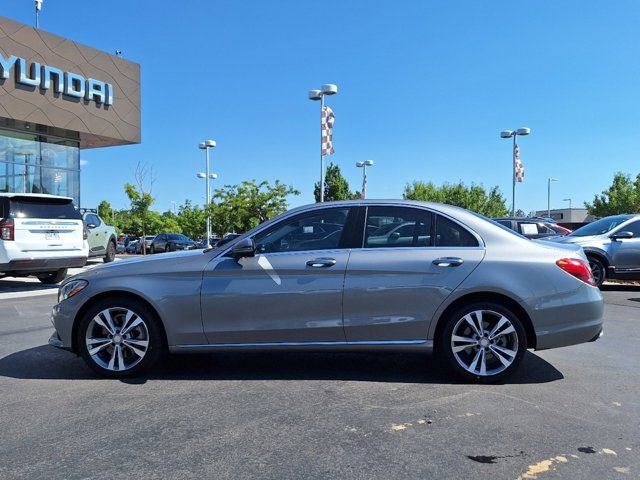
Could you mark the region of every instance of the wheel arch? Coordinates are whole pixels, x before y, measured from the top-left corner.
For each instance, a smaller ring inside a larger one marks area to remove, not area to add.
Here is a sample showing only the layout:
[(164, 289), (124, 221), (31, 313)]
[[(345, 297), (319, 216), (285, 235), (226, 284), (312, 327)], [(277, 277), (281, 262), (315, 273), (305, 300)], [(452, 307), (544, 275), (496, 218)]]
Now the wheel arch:
[(464, 295), (456, 299), (447, 306), (438, 317), (434, 335), (434, 345), (437, 345), (437, 341), (446, 323), (446, 319), (457, 309), (465, 305), (480, 302), (490, 302), (499, 304), (514, 312), (522, 322), (527, 336), (527, 348), (536, 349), (537, 339), (531, 318), (527, 311), (522, 307), (520, 303), (505, 294), (494, 292), (472, 292)]
[(600, 250), (595, 249), (585, 248), (584, 251), (585, 255), (588, 257), (590, 256), (595, 257), (600, 260), (603, 264), (605, 268), (605, 269), (610, 267), (611, 266), (611, 262), (606, 253)]
[(146, 299), (142, 296), (129, 291), (124, 291), (112, 290), (110, 291), (102, 292), (93, 296), (86, 300), (79, 310), (74, 318), (72, 330), (71, 345), (72, 351), (77, 354), (79, 351), (77, 343), (77, 335), (80, 321), (89, 308), (90, 308), (97, 302), (109, 298), (125, 298), (139, 302), (145, 305), (155, 316), (161, 329), (163, 338), (166, 346), (167, 340), (167, 335), (164, 323), (157, 309)]

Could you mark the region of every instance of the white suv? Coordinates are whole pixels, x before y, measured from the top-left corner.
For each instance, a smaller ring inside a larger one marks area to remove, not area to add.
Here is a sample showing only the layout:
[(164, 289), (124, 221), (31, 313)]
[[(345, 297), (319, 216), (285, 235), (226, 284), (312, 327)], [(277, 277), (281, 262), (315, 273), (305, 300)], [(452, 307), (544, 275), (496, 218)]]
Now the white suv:
[(86, 264), (88, 249), (86, 241), (86, 231), (83, 224), (81, 212), (75, 207), (71, 198), (40, 194), (0, 193), (0, 276), (22, 276), (35, 275), (42, 283), (49, 284), (58, 283), (64, 279), (68, 268), (81, 267)]

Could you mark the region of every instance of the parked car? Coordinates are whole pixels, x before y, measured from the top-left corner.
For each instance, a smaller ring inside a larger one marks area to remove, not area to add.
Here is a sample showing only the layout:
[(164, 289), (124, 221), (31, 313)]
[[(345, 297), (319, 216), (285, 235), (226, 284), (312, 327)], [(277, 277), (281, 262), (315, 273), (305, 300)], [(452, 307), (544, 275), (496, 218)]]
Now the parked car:
[[(210, 236), (209, 244), (214, 247), (221, 241), (221, 238), (212, 236), (211, 238)], [(206, 246), (206, 241), (204, 238), (198, 242), (197, 243), (197, 248), (205, 248)]]
[(121, 254), (125, 253), (126, 246), (124, 241), (118, 240), (116, 244), (116, 252), (117, 254)]
[(515, 231), (528, 238), (533, 239), (555, 236), (563, 236), (571, 233), (571, 230), (561, 226), (547, 219), (539, 218), (494, 218), (495, 221)]
[(139, 240), (130, 240), (125, 248), (126, 253), (129, 254), (135, 254), (137, 251), (137, 246), (139, 242)]
[[(430, 352), (435, 349), (449, 369), (466, 379), (487, 382), (501, 380), (516, 370), (528, 348), (547, 349), (596, 340), (602, 333), (603, 302), (581, 247), (547, 242), (533, 242), (492, 221), (461, 208), (427, 202), (359, 200), (316, 204), (297, 208), (259, 226), (218, 249), (198, 250), (113, 264), (72, 277), (61, 286), (52, 317), (56, 330), (49, 343), (79, 353), (93, 370), (110, 378), (136, 374), (156, 363), (165, 348), (176, 353), (248, 349), (387, 349)], [(372, 242), (371, 228), (394, 222), (412, 223), (414, 234), (400, 241)], [(316, 225), (339, 225), (340, 236), (332, 227), (323, 239), (316, 236)]]
[(574, 244), (582, 247), (587, 257), (598, 287), (608, 278), (615, 278), (629, 280), (640, 280), (640, 215), (627, 214), (606, 217), (581, 227), (565, 237), (552, 237), (547, 240), (564, 244)]
[(150, 253), (150, 247), (152, 242), (155, 237), (155, 235), (149, 235), (145, 236), (143, 241), (143, 236), (138, 239), (138, 243), (136, 247), (136, 254), (142, 254), (143, 252), (143, 243), (144, 241), (146, 253)]
[(108, 224), (99, 216), (95, 210), (82, 209), (84, 222), (88, 232), (89, 257), (103, 257), (103, 262), (108, 263), (114, 261), (117, 249), (116, 232), (114, 227)]
[(218, 247), (220, 247), (226, 244), (239, 237), (240, 235), (241, 234), (232, 233), (228, 233), (213, 246)]
[(150, 248), (150, 252), (153, 254), (161, 252), (167, 252), (181, 250), (189, 250), (197, 248), (197, 244), (191, 239), (183, 234), (173, 233), (161, 233), (156, 236), (151, 243)]
[(0, 276), (36, 276), (42, 283), (49, 284), (60, 283), (66, 276), (68, 268), (85, 266), (88, 254), (88, 247), (86, 243), (86, 233), (80, 211), (75, 207), (71, 198), (39, 194), (0, 193)]

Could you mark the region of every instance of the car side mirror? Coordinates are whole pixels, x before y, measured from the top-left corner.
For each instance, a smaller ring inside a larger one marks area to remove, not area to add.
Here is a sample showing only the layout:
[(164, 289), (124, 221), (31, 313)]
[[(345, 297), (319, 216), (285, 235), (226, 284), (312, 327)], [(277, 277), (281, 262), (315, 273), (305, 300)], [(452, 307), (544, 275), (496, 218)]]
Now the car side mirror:
[(233, 257), (237, 259), (245, 257), (254, 257), (256, 250), (255, 244), (252, 238), (246, 238), (237, 242), (232, 248), (231, 253)]
[(87, 223), (87, 228), (89, 229), (93, 229), (96, 228), (97, 225), (93, 223), (89, 223), (88, 225)]
[(398, 232), (394, 232), (390, 235), (390, 239), (394, 240), (398, 240), (400, 237), (400, 233)]
[(634, 236), (633, 232), (627, 231), (620, 231), (610, 236), (611, 239), (615, 241), (616, 240), (629, 239), (634, 237)]

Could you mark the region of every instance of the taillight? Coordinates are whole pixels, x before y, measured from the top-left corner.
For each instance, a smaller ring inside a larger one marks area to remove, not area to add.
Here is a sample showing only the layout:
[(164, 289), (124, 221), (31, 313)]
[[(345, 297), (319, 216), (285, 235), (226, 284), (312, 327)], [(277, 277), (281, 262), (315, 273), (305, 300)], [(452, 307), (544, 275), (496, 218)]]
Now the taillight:
[(563, 227), (559, 225), (557, 225), (556, 228), (561, 231), (562, 234), (567, 235), (573, 232), (572, 231), (572, 230), (565, 227)]
[(0, 239), (5, 240), (13, 241), (15, 238), (14, 220), (10, 218), (8, 218), (0, 221)]
[(86, 225), (83, 220), (83, 240), (87, 240), (88, 238), (88, 230)]
[(573, 258), (564, 258), (557, 261), (556, 263), (561, 269), (582, 281), (592, 286), (596, 286), (596, 282), (588, 263), (581, 259)]

